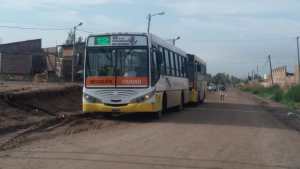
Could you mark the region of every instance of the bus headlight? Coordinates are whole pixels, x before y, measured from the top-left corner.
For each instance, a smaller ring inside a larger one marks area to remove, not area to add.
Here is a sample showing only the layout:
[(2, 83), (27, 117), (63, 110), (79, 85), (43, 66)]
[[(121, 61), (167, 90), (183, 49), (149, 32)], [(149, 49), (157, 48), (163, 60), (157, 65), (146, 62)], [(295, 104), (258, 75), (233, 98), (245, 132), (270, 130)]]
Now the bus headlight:
[(83, 95), (84, 100), (89, 103), (102, 103), (102, 101), (101, 100), (94, 97), (85, 93)]
[(138, 103), (143, 102), (151, 98), (155, 95), (155, 90), (154, 90), (150, 92), (144, 95), (143, 95), (131, 100), (130, 102), (133, 103)]

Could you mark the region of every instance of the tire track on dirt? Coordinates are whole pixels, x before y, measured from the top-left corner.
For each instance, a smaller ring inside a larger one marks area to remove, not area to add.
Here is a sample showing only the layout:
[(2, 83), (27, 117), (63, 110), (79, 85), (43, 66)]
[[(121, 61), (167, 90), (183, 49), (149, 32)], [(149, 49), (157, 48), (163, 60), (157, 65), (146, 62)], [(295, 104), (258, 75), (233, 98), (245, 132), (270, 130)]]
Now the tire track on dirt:
[[(75, 115), (66, 116), (58, 118), (54, 118), (30, 125), (26, 128), (21, 129), (13, 133), (6, 135), (0, 142), (0, 151), (3, 151), (16, 148), (34, 141), (42, 139), (52, 139), (61, 135), (71, 135), (91, 130), (97, 130), (115, 126), (122, 123), (121, 121), (117, 121), (103, 118), (103, 117), (96, 114), (81, 114)], [(127, 122), (122, 122), (125, 123)]]

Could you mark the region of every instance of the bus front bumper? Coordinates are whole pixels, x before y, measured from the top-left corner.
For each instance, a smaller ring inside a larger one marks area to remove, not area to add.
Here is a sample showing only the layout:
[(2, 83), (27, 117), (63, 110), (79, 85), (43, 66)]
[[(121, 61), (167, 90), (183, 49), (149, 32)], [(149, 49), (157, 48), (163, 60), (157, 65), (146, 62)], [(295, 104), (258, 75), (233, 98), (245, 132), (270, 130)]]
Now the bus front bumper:
[(83, 103), (83, 112), (92, 113), (100, 112), (101, 113), (115, 113), (120, 114), (144, 112), (157, 112), (161, 110), (161, 105), (157, 103), (130, 103), (126, 105), (122, 106), (116, 106), (106, 105), (102, 103)]

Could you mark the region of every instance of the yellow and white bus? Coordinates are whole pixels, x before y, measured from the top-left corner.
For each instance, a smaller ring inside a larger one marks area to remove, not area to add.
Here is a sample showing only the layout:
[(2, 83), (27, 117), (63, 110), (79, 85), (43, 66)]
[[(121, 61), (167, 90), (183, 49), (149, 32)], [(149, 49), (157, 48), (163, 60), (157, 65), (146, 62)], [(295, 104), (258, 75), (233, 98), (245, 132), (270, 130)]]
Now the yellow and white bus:
[(200, 58), (192, 54), (188, 54), (188, 69), (187, 69), (189, 81), (190, 101), (192, 103), (203, 103), (205, 99), (206, 95), (207, 84), (206, 69), (206, 63)]
[[(152, 34), (140, 33), (107, 33), (109, 34), (90, 35), (87, 40), (86, 47), (84, 76), (83, 99), (83, 112), (99, 112), (113, 114), (119, 114), (145, 112), (152, 113), (159, 119), (168, 108), (175, 107), (182, 109), (185, 103), (191, 102), (194, 97), (198, 97), (198, 93), (203, 94), (199, 92), (197, 85), (189, 85), (199, 83), (194, 80), (202, 80), (193, 78), (188, 75), (192, 71), (196, 71), (196, 69), (188, 69), (188, 66), (196, 66), (199, 60), (194, 56), (194, 61), (189, 63), (189, 55), (180, 49), (156, 36)], [(201, 99), (205, 98), (201, 96)]]

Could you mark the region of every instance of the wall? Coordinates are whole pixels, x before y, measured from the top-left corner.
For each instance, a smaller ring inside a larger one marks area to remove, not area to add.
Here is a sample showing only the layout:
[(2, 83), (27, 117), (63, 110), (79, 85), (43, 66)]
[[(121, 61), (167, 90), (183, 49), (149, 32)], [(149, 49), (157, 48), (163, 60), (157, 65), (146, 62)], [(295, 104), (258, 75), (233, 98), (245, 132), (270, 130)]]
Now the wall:
[[(287, 67), (285, 66), (280, 66), (282, 67), (278, 67), (272, 70), (273, 78), (273, 80), (274, 84), (278, 85), (283, 88), (287, 88), (296, 84), (297, 80), (297, 75), (296, 75), (292, 73), (288, 73), (287, 71)], [(272, 76), (268, 75), (266, 80), (262, 83), (260, 83), (266, 87), (271, 86), (272, 82), (271, 81), (271, 77)], [(297, 71), (298, 70), (295, 70), (295, 74)]]
[(32, 56), (27, 54), (28, 55), (14, 54), (2, 54), (1, 57), (1, 68), (0, 73), (11, 74), (30, 74), (32, 70)]
[(23, 41), (18, 42), (3, 44), (0, 45), (0, 52), (6, 54), (23, 54), (36, 53), (40, 53), (41, 51), (41, 39), (37, 39), (33, 40)]
[(33, 40), (23, 41), (5, 44), (1, 44), (0, 47), (1, 59), (0, 63), (1, 67), (0, 72), (6, 74), (29, 74), (42, 71), (44, 69), (43, 60), (43, 53), (41, 49), (41, 39), (37, 39)]

